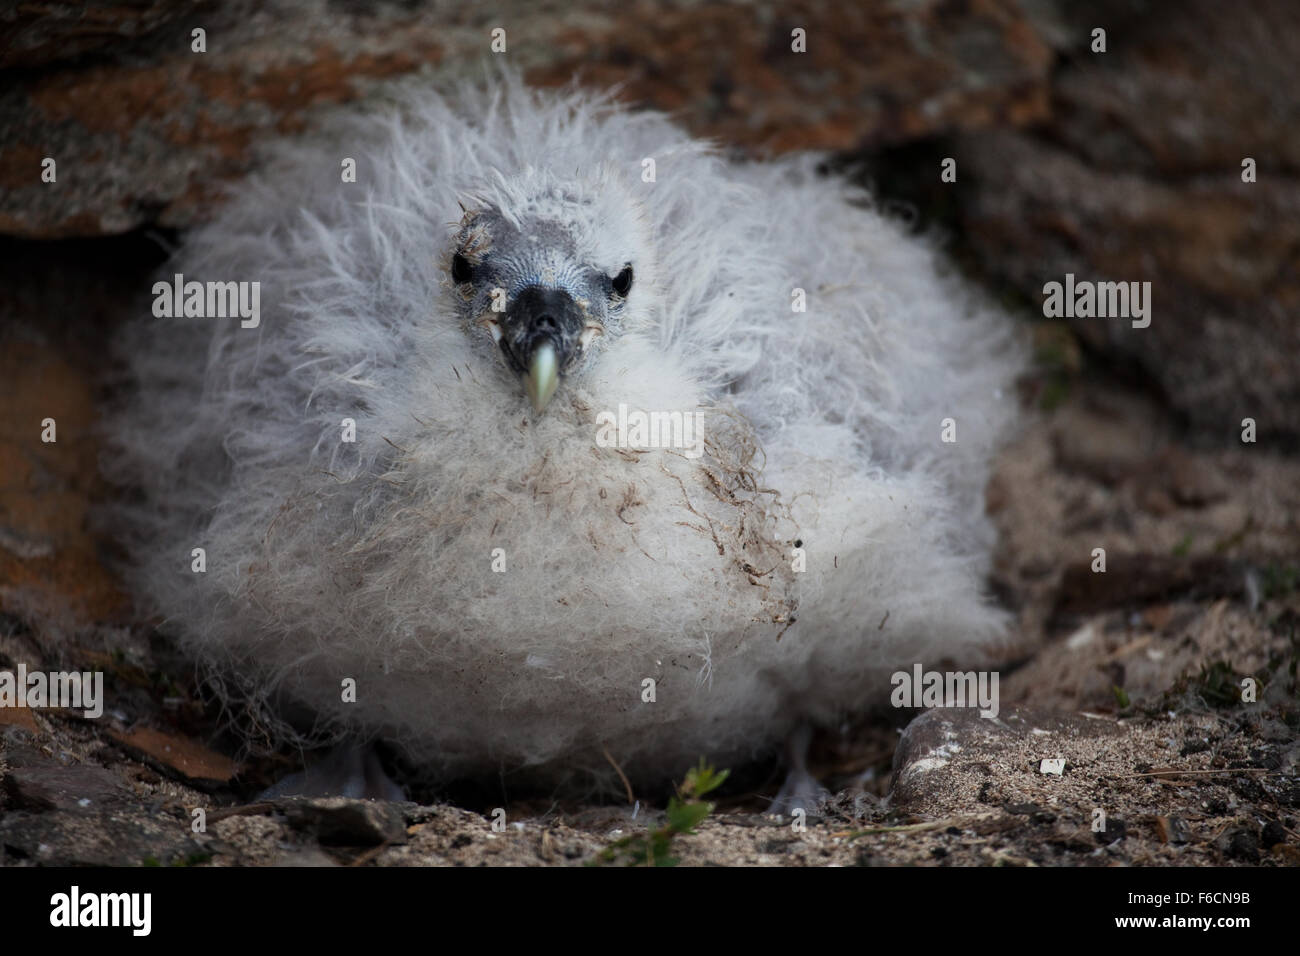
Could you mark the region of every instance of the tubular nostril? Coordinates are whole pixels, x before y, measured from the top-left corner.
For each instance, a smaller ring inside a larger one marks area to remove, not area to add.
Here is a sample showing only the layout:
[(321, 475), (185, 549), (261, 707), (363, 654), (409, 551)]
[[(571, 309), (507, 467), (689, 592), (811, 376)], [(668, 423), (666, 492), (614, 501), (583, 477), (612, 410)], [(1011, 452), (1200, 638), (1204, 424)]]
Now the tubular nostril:
[(534, 324), (535, 331), (544, 331), (559, 332), (559, 327), (557, 320), (549, 314), (543, 314), (535, 319)]

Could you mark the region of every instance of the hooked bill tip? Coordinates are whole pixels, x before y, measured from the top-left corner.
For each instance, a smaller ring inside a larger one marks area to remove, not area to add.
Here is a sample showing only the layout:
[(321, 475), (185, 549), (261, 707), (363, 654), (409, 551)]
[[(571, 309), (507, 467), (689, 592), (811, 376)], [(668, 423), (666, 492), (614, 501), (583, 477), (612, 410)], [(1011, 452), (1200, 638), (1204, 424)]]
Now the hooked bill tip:
[(556, 389), (558, 382), (558, 365), (556, 353), (552, 343), (544, 340), (532, 352), (528, 370), (523, 377), (526, 392), (536, 413), (540, 414), (548, 405)]

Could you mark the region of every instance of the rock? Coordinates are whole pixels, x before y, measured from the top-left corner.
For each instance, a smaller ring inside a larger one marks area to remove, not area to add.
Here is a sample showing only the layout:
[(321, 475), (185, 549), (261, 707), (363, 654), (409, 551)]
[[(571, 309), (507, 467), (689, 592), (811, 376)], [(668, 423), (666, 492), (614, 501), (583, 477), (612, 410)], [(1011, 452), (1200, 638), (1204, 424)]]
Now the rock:
[(1216, 842), (1216, 846), (1224, 852), (1230, 858), (1249, 863), (1258, 863), (1260, 859), (1259, 847), (1260, 843), (1258, 835), (1252, 830), (1247, 828), (1238, 828), (1225, 832)]
[(7, 750), (4, 757), (9, 769), (0, 780), (0, 784), (12, 808), (20, 810), (42, 811), (51, 810), (104, 809), (126, 804), (133, 794), (118, 776), (101, 767), (89, 764), (62, 765), (32, 748)]
[[(890, 797), (894, 806), (937, 816), (952, 812), (968, 812), (980, 802), (1010, 808), (1013, 814), (1034, 815), (1047, 805), (1046, 798), (1076, 775), (1076, 768), (1093, 766), (1109, 746), (1108, 739), (1124, 735), (1126, 730), (1110, 721), (1069, 714), (1018, 708), (1006, 710), (996, 719), (982, 718), (974, 708), (930, 709), (912, 721), (903, 732), (894, 760), (894, 779)], [(1067, 770), (1063, 777), (1041, 775), (1038, 766), (1044, 760), (1065, 759)], [(1034, 822), (1046, 822), (1045, 816)]]
[[(1239, 441), (1242, 418), (1255, 418), (1259, 434), (1296, 446), (1300, 437), (1300, 326), (1292, 320), (1300, 299), (1300, 178), (1300, 104), (1286, 93), (1300, 50), (1300, 8), (1283, 0), (1269, 0), (1245, 18), (1214, 0), (1192, 0), (1149, 17), (1128, 14), (1116, 22), (1094, 11), (1036, 2), (1035, 21), (1042, 33), (1073, 52), (1053, 79), (1052, 117), (1035, 132), (999, 130), (962, 136), (954, 149), (968, 191), (960, 214), (975, 254), (989, 273), (1009, 282), (1041, 308), (1044, 284), (1073, 273), (1080, 279), (1151, 282), (1151, 325), (1142, 329), (1118, 319), (1077, 318), (1070, 323), (1085, 344), (1150, 381), (1194, 425), (1219, 444)], [(1109, 26), (1107, 52), (1095, 55), (1078, 39), (1087, 32), (1086, 18)], [(1242, 161), (1249, 156), (1257, 162), (1257, 182), (1242, 183)], [(1059, 34), (1049, 22), (1068, 21)]]
[[(0, 330), (0, 402), (7, 411), (0, 423), (0, 580), (0, 609), (26, 617), (38, 615), (61, 621), (120, 620), (126, 604), (111, 573), (105, 567), (89, 522), (89, 497), (98, 486), (95, 430), (95, 384), (84, 376), (71, 359), (70, 352), (10, 327)], [(41, 441), (44, 420), (53, 419), (56, 442)], [(12, 320), (6, 294), (0, 292), (0, 322)]]
[(107, 811), (83, 810), (59, 810), (37, 813), (22, 811), (9, 812), (0, 819), (0, 864), (21, 862), (49, 866), (111, 866), (172, 865), (199, 862), (209, 856), (206, 847), (194, 839), (187, 820), (168, 818), (147, 807), (140, 806), (130, 809)]
[[(389, 8), (374, 18), (367, 36), (352, 36), (349, 15), (327, 12), (326, 2), (287, 0), (254, 12), (226, 7), (191, 21), (207, 30), (207, 53), (192, 52), (188, 32), (164, 34), (156, 47), (121, 58), (111, 57), (34, 73), (7, 86), (0, 96), (0, 124), (8, 142), (22, 143), (0, 159), (0, 232), (40, 238), (117, 234), (151, 222), (173, 227), (193, 224), (220, 194), (220, 181), (243, 173), (252, 161), (251, 145), (258, 137), (301, 129), (310, 110), (355, 99), (372, 80), (408, 73), (440, 58), (433, 27), (408, 29), (408, 17)], [(47, 157), (56, 160), (57, 182), (41, 182), (41, 162)]]
[[(1300, 103), (1289, 91), (1295, 62), (1300, 58), (1300, 9), (1286, 0), (1263, 0), (1252, 5), (1251, 18), (1215, 0), (1188, 0), (1156, 16), (1142, 15), (1141, 6), (1125, 2), (1080, 5), (1056, 0), (1072, 34), (1067, 41), (1073, 55), (1053, 84), (1053, 125), (1062, 142), (1096, 168), (1141, 172), (1144, 176), (1173, 178), (1239, 168), (1243, 155), (1272, 158), (1268, 165), (1295, 175), (1300, 170)], [(1094, 54), (1088, 49), (1092, 27), (1108, 27), (1107, 53)], [(1052, 36), (1041, 18), (1031, 14), (1042, 35)]]
[(1286, 829), (1279, 822), (1274, 820), (1267, 823), (1262, 830), (1259, 843), (1264, 849), (1270, 849), (1277, 845), (1285, 842), (1287, 836)]
[[(377, 81), (425, 70), (448, 77), (477, 74), (492, 57), (490, 29), (504, 28), (509, 59), (536, 85), (566, 84), (577, 70), (593, 88), (622, 82), (624, 98), (675, 112), (696, 133), (744, 147), (842, 149), (866, 142), (894, 142), (956, 129), (1022, 124), (1046, 117), (1051, 53), (1013, 0), (989, 0), (969, 5), (843, 5), (823, 0), (778, 5), (731, 2), (540, 5), (517, 0), (500, 4), (490, 18), (471, 5), (411, 3), (374, 6), (305, 0), (203, 6), (124, 0), (115, 7), (48, 2), (48, 17), (16, 12), (13, 40), (0, 54), (0, 64), (44, 66), (9, 78), (0, 94), (0, 132), (8, 146), (0, 159), (0, 233), (39, 238), (117, 234), (149, 224), (184, 227), (201, 220), (219, 199), (221, 183), (249, 169), (257, 141), (302, 129), (316, 111), (364, 96)], [(207, 30), (207, 53), (193, 52), (189, 30), (197, 25)], [(41, 163), (47, 157), (57, 160), (57, 183), (41, 182)], [(791, 52), (791, 30), (806, 30), (807, 53)], [(54, 57), (93, 50), (97, 58), (56, 64)], [(141, 39), (120, 44), (112, 30)]]
[(373, 846), (406, 842), (406, 823), (401, 809), (393, 803), (336, 797), (307, 800), (276, 801), (284, 808), (290, 825), (298, 830), (309, 832), (323, 845), (348, 846)]
[[(552, 65), (530, 72), (533, 82), (564, 83), (574, 71), (596, 89), (626, 83), (626, 98), (675, 112), (695, 132), (729, 143), (780, 151), (796, 148), (842, 150), (865, 144), (904, 142), (948, 130), (1020, 125), (1046, 117), (1046, 80), (1052, 53), (1015, 3), (996, 1), (962, 5), (865, 3), (847, 5), (817, 0), (781, 4), (630, 4), (612, 16), (597, 18), (560, 36), (564, 52)], [(792, 51), (793, 30), (805, 30), (807, 53)]]
[(237, 766), (225, 755), (215, 752), (192, 739), (142, 726), (124, 732), (110, 728), (108, 732), (115, 740), (135, 752), (157, 761), (189, 779), (228, 782), (234, 774)]
[(1177, 596), (1192, 594), (1201, 598), (1236, 597), (1245, 593), (1247, 568), (1243, 562), (1212, 555), (1190, 558), (1151, 554), (1107, 554), (1105, 573), (1093, 572), (1091, 559), (1069, 564), (1062, 575), (1055, 615), (1077, 615), (1107, 609), (1164, 600)]
[(972, 249), (988, 272), (1015, 285), (1040, 310), (1046, 281), (1063, 281), (1069, 272), (1081, 279), (1151, 283), (1150, 326), (1135, 329), (1127, 318), (1074, 318), (1070, 325), (1087, 345), (1132, 367), (1166, 393), (1180, 412), (1222, 442), (1239, 441), (1242, 418), (1254, 418), (1261, 435), (1296, 435), (1300, 393), (1294, 358), (1300, 351), (1300, 330), (1289, 318), (1300, 299), (1300, 279), (1292, 253), (1300, 234), (1300, 183), (1277, 173), (1251, 185), (1240, 182), (1238, 168), (1172, 185), (1144, 179), (1132, 173), (1108, 173), (1089, 168), (1075, 154), (1016, 132), (1000, 132), (965, 139), (957, 149), (959, 166), (975, 181), (973, 196), (962, 212), (965, 228), (980, 239)]
[(0, 11), (0, 69), (41, 67), (54, 62), (65, 61), (90, 53), (119, 50), (134, 41), (152, 34), (186, 15), (211, 7), (211, 3), (183, 2), (176, 0), (98, 0), (74, 2), (55, 0), (17, 4)]

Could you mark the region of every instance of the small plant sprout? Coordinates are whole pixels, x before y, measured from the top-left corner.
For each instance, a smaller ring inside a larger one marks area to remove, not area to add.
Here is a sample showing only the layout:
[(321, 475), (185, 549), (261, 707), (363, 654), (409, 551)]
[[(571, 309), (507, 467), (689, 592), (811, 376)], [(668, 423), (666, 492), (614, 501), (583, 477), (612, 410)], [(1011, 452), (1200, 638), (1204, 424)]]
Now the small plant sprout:
[(689, 770), (677, 793), (668, 803), (665, 824), (644, 834), (636, 834), (622, 838), (604, 849), (593, 861), (593, 865), (602, 865), (621, 861), (633, 866), (676, 866), (681, 859), (670, 854), (673, 837), (694, 833), (696, 827), (714, 810), (714, 804), (701, 799), (722, 785), (729, 775), (729, 770), (717, 771), (702, 758), (696, 766)]

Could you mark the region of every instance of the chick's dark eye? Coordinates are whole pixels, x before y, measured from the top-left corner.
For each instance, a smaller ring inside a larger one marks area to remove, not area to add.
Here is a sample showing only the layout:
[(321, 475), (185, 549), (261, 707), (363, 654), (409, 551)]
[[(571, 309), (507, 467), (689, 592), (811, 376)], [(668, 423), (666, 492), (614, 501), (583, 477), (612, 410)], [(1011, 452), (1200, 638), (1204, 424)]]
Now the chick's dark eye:
[(463, 254), (457, 253), (452, 257), (451, 274), (454, 282), (459, 284), (469, 282), (472, 277), (473, 270), (469, 261)]
[(613, 278), (612, 283), (613, 290), (620, 296), (627, 296), (632, 285), (633, 277), (633, 268), (629, 265), (624, 267), (618, 275)]

